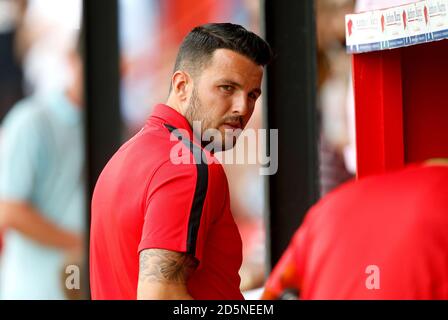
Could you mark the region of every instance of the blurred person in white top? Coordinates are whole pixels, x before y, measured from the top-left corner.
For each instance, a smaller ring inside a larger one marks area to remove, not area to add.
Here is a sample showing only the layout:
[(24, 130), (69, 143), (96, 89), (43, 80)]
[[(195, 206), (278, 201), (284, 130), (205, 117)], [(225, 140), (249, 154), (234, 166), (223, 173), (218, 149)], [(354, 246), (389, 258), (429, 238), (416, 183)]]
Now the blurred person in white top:
[(70, 72), (67, 65), (66, 54), (76, 40), (76, 36), (80, 26), (82, 6), (81, 0), (28, 0), (27, 10), (25, 15), (23, 31), (20, 37), (20, 48), (25, 76), (25, 89), (27, 94), (37, 93), (43, 95), (54, 90), (60, 90), (67, 86), (70, 82)]
[(67, 256), (82, 256), (85, 207), (83, 118), (82, 111), (82, 65), (79, 55), (74, 51), (78, 24), (65, 24), (68, 14), (73, 15), (72, 1), (30, 0), (21, 40), (22, 57), (30, 96), (15, 105), (2, 123), (2, 139), (0, 144), (0, 231), (5, 231), (0, 274), (0, 298), (5, 299), (64, 299), (64, 282), (61, 276)]

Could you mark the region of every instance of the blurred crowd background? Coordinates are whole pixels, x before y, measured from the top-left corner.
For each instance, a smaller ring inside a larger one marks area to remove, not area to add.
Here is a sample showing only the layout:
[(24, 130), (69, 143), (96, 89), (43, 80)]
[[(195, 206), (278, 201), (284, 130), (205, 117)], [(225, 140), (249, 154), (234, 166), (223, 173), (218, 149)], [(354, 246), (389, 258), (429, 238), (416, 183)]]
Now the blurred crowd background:
[[(152, 105), (166, 101), (175, 57), (181, 40), (194, 26), (209, 22), (230, 22), (237, 23), (262, 36), (261, 2), (257, 0), (196, 0), (193, 7), (190, 0), (119, 0), (120, 30), (121, 113), (124, 125), (122, 135), (123, 142), (140, 129), (151, 112)], [(0, 147), (3, 142), (2, 136), (3, 120), (19, 101), (30, 96), (44, 96), (54, 92), (66, 92), (78, 78), (68, 57), (76, 48), (81, 22), (82, 2), (78, 0), (0, 0), (0, 121)], [(355, 164), (353, 102), (350, 79), (350, 56), (345, 53), (345, 34), (344, 15), (354, 11), (355, 0), (315, 0), (316, 16), (318, 79), (318, 104), (320, 131), (319, 146), (321, 195), (326, 194), (342, 183), (353, 177), (356, 169)], [(231, 192), (232, 211), (239, 226), (244, 245), (241, 287), (243, 291), (261, 287), (266, 279), (266, 251), (264, 218), (266, 214), (265, 179), (258, 173), (259, 165), (225, 165)], [(263, 108), (280, 106), (265, 106), (260, 98), (248, 128), (264, 128)], [(3, 234), (3, 252), (8, 245), (10, 230), (4, 229)], [(8, 258), (0, 252), (1, 265)], [(0, 162), (6, 156), (0, 153)], [(34, 271), (29, 264), (29, 273)], [(85, 217), (85, 211), (78, 213)]]

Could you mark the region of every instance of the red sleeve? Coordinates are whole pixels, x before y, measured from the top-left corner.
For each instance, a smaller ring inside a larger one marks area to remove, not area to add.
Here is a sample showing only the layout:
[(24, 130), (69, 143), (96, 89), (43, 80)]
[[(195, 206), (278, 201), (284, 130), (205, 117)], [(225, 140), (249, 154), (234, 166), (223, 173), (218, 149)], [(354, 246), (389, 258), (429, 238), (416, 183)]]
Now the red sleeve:
[(208, 171), (206, 164), (174, 164), (167, 160), (157, 171), (151, 180), (147, 193), (147, 203), (144, 220), (141, 241), (138, 248), (139, 252), (144, 249), (155, 248), (188, 253), (201, 260), (207, 226), (205, 226), (202, 218), (203, 214), (203, 207), (208, 185)]
[(295, 233), (290, 243), (271, 273), (265, 285), (265, 290), (262, 298), (268, 300), (275, 300), (280, 298), (286, 289), (294, 289), (298, 291), (299, 295), (302, 288), (303, 268), (303, 260), (305, 245), (306, 224), (305, 222)]
[(300, 230), (295, 234), (293, 239), (270, 274), (265, 286), (265, 291), (262, 299), (273, 300), (279, 299), (286, 289), (297, 289), (300, 293), (300, 285), (299, 266), (297, 265), (296, 252), (297, 248), (295, 246), (297, 245), (296, 241), (298, 237)]

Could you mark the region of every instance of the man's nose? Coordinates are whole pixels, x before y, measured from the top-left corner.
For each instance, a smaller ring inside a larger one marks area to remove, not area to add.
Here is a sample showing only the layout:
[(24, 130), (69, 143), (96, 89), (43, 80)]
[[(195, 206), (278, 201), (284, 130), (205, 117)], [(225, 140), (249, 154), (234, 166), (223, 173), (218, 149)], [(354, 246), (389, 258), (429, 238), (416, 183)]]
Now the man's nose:
[(246, 94), (242, 93), (237, 96), (236, 96), (234, 102), (233, 100), (232, 114), (243, 116), (247, 115), (249, 112), (249, 107), (250, 109), (248, 98)]

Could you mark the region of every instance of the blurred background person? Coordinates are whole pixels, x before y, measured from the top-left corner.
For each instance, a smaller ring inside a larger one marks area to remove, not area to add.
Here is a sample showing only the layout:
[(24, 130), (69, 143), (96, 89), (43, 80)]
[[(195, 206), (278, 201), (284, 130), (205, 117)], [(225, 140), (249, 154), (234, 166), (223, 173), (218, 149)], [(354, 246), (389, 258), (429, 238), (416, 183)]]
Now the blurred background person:
[[(0, 0), (0, 122), (4, 117), (11, 107), (24, 96), (23, 83), (23, 72), (19, 56), (17, 39), (22, 27), (27, 4), (25, 0), (21, 1), (17, 0)], [(2, 245), (2, 235), (0, 231), (0, 253)], [(0, 129), (0, 141), (1, 139), (1, 127)]]
[(18, 43), (17, 38), (22, 29), (26, 6), (26, 1), (14, 0), (0, 0), (0, 121), (2, 120), (13, 104), (22, 98), (24, 94), (23, 89), (23, 71), (20, 62)]
[[(66, 1), (36, 0), (28, 1), (24, 21), (24, 27), (20, 35), (20, 45), (25, 77), (25, 91), (31, 96), (15, 104), (2, 123), (2, 134), (0, 144), (0, 228), (5, 232), (1, 263), (0, 294), (1, 299), (64, 299), (64, 283), (60, 276), (67, 256), (79, 258), (82, 254), (85, 213), (84, 136), (82, 105), (82, 63), (75, 46), (81, 9), (81, 1)], [(79, 20), (71, 19), (74, 15)]]

